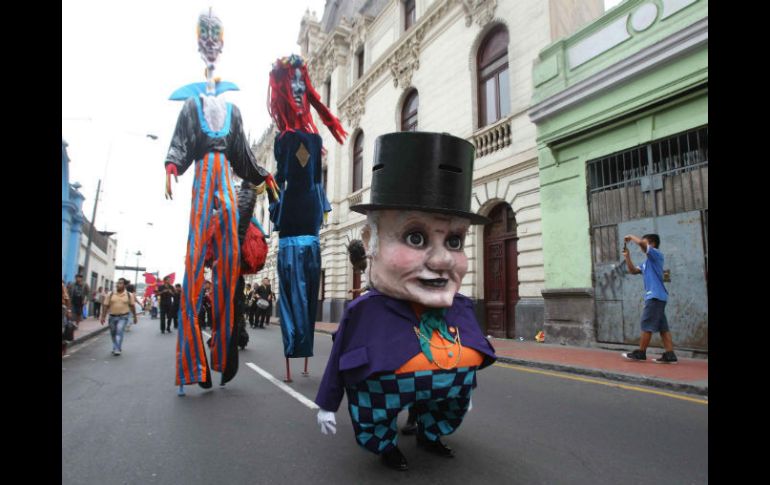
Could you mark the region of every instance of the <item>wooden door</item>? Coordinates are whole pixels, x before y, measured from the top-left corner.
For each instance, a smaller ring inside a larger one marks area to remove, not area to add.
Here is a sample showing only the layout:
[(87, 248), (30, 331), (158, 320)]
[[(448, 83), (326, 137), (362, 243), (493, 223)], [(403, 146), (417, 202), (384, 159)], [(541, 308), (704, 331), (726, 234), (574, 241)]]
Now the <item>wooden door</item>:
[(512, 210), (508, 204), (502, 203), (493, 209), (489, 216), (492, 222), (486, 226), (484, 240), (484, 289), (485, 303), (486, 333), (499, 338), (513, 338), (515, 331), (515, 306), (519, 298), (518, 293), (518, 277), (516, 223)]

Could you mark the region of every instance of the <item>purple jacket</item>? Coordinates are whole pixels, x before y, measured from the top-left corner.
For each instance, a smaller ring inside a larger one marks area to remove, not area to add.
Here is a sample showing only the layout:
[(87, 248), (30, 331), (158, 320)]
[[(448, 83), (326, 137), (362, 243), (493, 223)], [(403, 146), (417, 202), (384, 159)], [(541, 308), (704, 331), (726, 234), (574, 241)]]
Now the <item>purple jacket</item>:
[[(333, 337), (334, 343), (315, 402), (324, 410), (337, 412), (344, 393), (344, 388), (361, 382), (374, 373), (395, 371), (422, 350), (413, 329), (418, 324), (418, 320), (409, 302), (392, 298), (373, 289), (349, 304), (343, 315), (337, 332)], [(478, 351), (485, 357), (480, 369), (491, 364), (497, 359), (493, 348), (483, 335), (475, 316), (472, 301), (467, 297), (457, 294), (445, 317), (448, 324), (458, 327), (462, 345)]]

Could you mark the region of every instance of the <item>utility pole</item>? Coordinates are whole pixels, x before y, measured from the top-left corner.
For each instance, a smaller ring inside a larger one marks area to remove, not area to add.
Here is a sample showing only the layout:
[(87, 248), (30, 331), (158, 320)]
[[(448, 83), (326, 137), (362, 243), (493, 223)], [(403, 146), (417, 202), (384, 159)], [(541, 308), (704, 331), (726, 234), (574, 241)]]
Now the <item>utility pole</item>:
[(85, 260), (84, 265), (84, 269), (85, 275), (83, 275), (86, 283), (90, 282), (89, 262), (90, 260), (91, 247), (94, 229), (95, 227), (95, 218), (97, 210), (98, 203), (101, 184), (101, 179), (99, 179), (98, 182), (94, 206), (92, 214), (91, 222), (89, 228), (88, 240), (87, 244)]

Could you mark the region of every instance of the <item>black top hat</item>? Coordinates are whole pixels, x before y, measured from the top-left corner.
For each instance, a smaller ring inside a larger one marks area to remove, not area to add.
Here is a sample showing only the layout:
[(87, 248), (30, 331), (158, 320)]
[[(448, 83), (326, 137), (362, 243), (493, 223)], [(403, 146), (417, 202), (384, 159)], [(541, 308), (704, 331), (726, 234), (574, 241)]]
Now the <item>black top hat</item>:
[(413, 210), (441, 213), (469, 218), (472, 224), (487, 224), (490, 219), (470, 211), (475, 146), (465, 140), (445, 133), (415, 132), (397, 132), (379, 136), (375, 143), (370, 203), (351, 206), (351, 210), (365, 214), (368, 210), (390, 209)]

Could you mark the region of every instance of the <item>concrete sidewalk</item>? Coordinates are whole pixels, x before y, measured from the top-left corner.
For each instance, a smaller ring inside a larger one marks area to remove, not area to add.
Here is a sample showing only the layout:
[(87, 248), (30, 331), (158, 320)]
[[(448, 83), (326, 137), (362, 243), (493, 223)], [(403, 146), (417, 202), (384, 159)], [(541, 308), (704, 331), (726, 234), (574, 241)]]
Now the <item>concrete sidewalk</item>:
[[(648, 349), (646, 362), (635, 362), (624, 359), (619, 351), (557, 345), (544, 343), (524, 342), (508, 339), (489, 338), (495, 350), (499, 362), (571, 373), (682, 392), (704, 396), (708, 396), (708, 359), (680, 358), (676, 365), (656, 364), (652, 360), (661, 354), (662, 350)], [(315, 329), (319, 332), (330, 334), (337, 329), (338, 323), (316, 322)]]
[(69, 345), (70, 347), (78, 344), (90, 338), (94, 337), (104, 331), (108, 330), (109, 326), (107, 324), (101, 325), (99, 320), (93, 317), (88, 317), (87, 319), (83, 320), (78, 324), (78, 328), (74, 332), (74, 340)]

